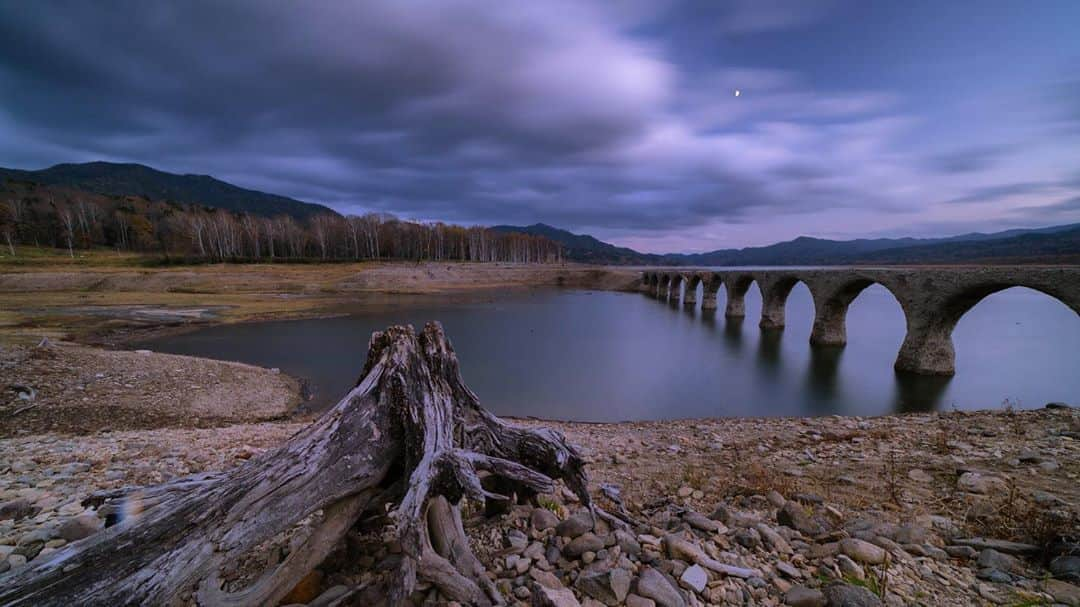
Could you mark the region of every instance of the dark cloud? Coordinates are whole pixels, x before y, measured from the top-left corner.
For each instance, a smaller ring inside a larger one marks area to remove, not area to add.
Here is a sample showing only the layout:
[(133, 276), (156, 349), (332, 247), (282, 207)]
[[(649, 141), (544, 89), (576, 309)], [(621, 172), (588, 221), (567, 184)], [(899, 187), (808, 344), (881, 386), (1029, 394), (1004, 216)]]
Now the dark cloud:
[(1003, 146), (990, 145), (969, 147), (929, 158), (926, 164), (932, 170), (947, 174), (973, 173), (989, 168), (1007, 152)]
[[(0, 164), (27, 168), (94, 159), (143, 162), (165, 170), (211, 174), (243, 185), (326, 203), (346, 212), (387, 211), (414, 218), (474, 223), (542, 221), (579, 230), (645, 233), (685, 230), (708, 224), (765, 221), (791, 216), (793, 229), (826, 210), (918, 211), (920, 197), (910, 192), (927, 163), (893, 149), (910, 120), (890, 113), (899, 105), (895, 92), (859, 85), (818, 89), (795, 70), (723, 63), (722, 56), (705, 68), (676, 61), (680, 27), (689, 32), (689, 20), (738, 40), (809, 28), (830, 16), (830, 3), (730, 2), (699, 14), (644, 0), (556, 0), (538, 5), (461, 0), (316, 4), (241, 0), (230, 2), (0, 3)], [(931, 159), (931, 172), (964, 175), (988, 168), (999, 152), (989, 145)], [(738, 86), (748, 91), (737, 100), (730, 91)], [(651, 22), (664, 16), (663, 32)]]

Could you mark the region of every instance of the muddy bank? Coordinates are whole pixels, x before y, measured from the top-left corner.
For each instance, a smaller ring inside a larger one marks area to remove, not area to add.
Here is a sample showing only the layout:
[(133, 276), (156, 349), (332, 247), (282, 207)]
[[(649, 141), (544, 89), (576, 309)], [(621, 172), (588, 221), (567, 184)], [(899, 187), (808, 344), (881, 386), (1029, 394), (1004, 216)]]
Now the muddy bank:
[(290, 414), (300, 402), (300, 385), (298, 381), (280, 372), (243, 364), (141, 351), (113, 351), (67, 343), (52, 343), (46, 346), (17, 346), (0, 348), (0, 438), (49, 432), (82, 435), (107, 430), (125, 430), (167, 427), (205, 427), (282, 418)]

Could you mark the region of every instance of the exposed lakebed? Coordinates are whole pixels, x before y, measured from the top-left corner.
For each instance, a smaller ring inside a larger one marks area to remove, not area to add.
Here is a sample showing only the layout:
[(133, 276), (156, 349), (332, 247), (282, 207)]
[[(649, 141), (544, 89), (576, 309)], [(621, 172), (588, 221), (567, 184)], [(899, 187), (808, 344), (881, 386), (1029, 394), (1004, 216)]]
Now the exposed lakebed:
[(999, 407), (1007, 400), (1016, 407), (1039, 407), (1050, 401), (1080, 401), (1080, 373), (1076, 373), (1076, 357), (1080, 350), (1080, 318), (1058, 301), (1021, 287), (994, 294), (962, 318), (954, 333), (958, 374), (950, 379), (896, 375), (892, 366), (904, 334), (905, 321), (899, 305), (883, 287), (871, 286), (852, 304), (848, 318), (848, 345), (843, 349), (811, 347), (808, 342), (814, 309), (808, 289), (799, 284), (788, 299), (786, 330), (766, 333), (757, 328), (761, 299), (755, 288), (747, 294), (747, 317), (741, 322), (724, 319), (722, 292), (719, 313), (671, 306), (640, 294), (596, 291), (526, 290), (456, 296), (402, 295), (360, 305), (329, 318), (222, 325), (148, 341), (139, 347), (275, 367), (309, 381), (314, 393), (309, 407), (318, 409), (336, 402), (355, 382), (362, 367), (370, 334), (389, 325), (441, 320), (459, 356), (464, 378), (487, 408), (500, 415), (587, 421), (610, 421), (732, 416), (868, 415), (947, 408), (970, 409)]

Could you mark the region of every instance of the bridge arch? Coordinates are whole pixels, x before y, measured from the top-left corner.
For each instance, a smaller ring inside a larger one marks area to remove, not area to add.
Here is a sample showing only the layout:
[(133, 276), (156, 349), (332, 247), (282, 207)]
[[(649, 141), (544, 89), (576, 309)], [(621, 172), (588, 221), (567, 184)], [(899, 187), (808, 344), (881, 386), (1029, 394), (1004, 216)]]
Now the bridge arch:
[(695, 272), (688, 275), (684, 278), (686, 286), (683, 298), (683, 304), (689, 307), (697, 305), (697, 287), (704, 283), (703, 276), (699, 273)]
[(1022, 280), (977, 280), (959, 285), (935, 298), (916, 302), (908, 316), (908, 330), (895, 363), (896, 370), (929, 375), (953, 375), (955, 371), (955, 350), (952, 338), (952, 333), (960, 319), (977, 304), (990, 295), (1014, 287), (1024, 287), (1044, 294), (1059, 301), (1080, 316), (1080, 290), (1075, 285), (1062, 287), (1056, 285)]
[(718, 292), (724, 282), (721, 274), (713, 272), (704, 274), (702, 279), (703, 283), (702, 304), (702, 310), (717, 310), (717, 302)]
[(725, 316), (729, 318), (741, 318), (745, 317), (745, 295), (752, 285), (756, 283), (756, 277), (752, 274), (746, 273), (730, 276), (722, 283), (726, 289), (726, 301)]
[[(781, 329), (785, 327), (786, 306), (787, 300), (793, 288), (801, 282), (809, 288), (809, 286), (803, 278), (797, 274), (787, 274), (759, 281), (762, 297), (762, 308), (759, 326), (763, 329), (770, 330)], [(815, 297), (812, 289), (811, 296)]]
[(811, 344), (817, 346), (844, 346), (847, 342), (846, 324), (850, 306), (865, 290), (874, 285), (878, 285), (888, 291), (900, 306), (906, 322), (907, 311), (894, 289), (884, 282), (870, 277), (856, 277), (849, 280), (845, 280), (836, 285), (823, 285), (810, 288), (814, 297), (815, 317), (810, 339)]
[(672, 273), (670, 276), (668, 299), (671, 304), (678, 304), (681, 296), (681, 288), (684, 281), (684, 276), (680, 273)]

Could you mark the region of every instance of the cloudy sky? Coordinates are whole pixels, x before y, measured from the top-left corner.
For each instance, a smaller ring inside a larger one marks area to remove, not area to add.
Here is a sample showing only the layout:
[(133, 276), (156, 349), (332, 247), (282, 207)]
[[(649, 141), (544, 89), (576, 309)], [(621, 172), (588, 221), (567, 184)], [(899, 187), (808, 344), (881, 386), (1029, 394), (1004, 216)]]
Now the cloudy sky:
[(144, 163), (168, 171), (210, 174), (237, 184), (323, 203), (345, 212), (383, 211), (414, 219), (471, 223), (548, 223), (647, 251), (696, 251), (769, 243), (793, 237), (924, 236), (1080, 222), (1080, 3), (1075, 0), (906, 2), (731, 0), (679, 2), (634, 0), (266, 2), (21, 2), (0, 0), (0, 166), (34, 169), (60, 163), (103, 159)]

